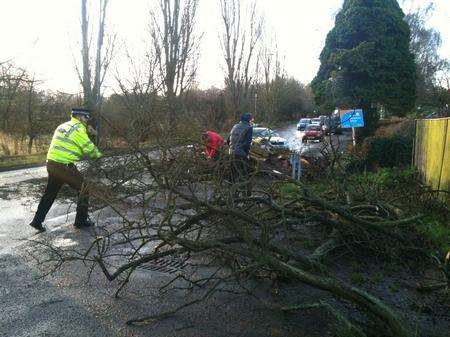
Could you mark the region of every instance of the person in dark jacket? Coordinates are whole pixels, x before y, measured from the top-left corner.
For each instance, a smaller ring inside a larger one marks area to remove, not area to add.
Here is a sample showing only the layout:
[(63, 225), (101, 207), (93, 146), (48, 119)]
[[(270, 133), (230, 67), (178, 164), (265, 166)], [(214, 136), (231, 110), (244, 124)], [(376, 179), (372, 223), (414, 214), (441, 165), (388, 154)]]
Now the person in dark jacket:
[(241, 117), (240, 123), (234, 125), (230, 133), (229, 139), (230, 153), (233, 156), (240, 158), (247, 158), (250, 150), (252, 140), (253, 130), (252, 126), (253, 118), (252, 113), (244, 113)]
[(234, 125), (231, 131), (228, 139), (230, 155), (231, 155), (231, 170), (232, 178), (231, 176), (232, 183), (245, 185), (247, 195), (251, 195), (251, 186), (249, 178), (250, 170), (250, 163), (248, 157), (252, 141), (253, 129), (252, 125), (253, 117), (251, 113), (244, 113), (241, 117), (240, 122)]

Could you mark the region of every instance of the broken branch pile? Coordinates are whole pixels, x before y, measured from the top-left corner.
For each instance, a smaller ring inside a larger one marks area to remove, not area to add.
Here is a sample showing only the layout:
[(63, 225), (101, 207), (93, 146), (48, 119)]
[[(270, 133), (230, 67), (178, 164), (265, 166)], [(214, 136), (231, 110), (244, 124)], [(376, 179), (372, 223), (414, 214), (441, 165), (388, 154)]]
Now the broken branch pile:
[[(150, 153), (136, 148), (128, 160), (113, 162), (102, 174), (110, 180), (109, 185), (126, 196), (126, 207), (119, 203), (109, 202), (109, 206), (119, 215), (120, 220), (113, 224), (99, 224), (95, 238), (89, 247), (76, 252), (51, 249), (58, 261), (82, 260), (100, 268), (109, 281), (119, 280), (118, 296), (133, 274), (143, 268), (174, 273), (174, 277), (165, 287), (182, 280), (191, 286), (210, 287), (205, 295), (174, 310), (129, 321), (128, 324), (140, 324), (162, 318), (204, 300), (220, 289), (222, 285), (233, 279), (239, 285), (242, 279), (250, 279), (264, 275), (306, 284), (329, 293), (343, 301), (352, 303), (379, 327), (386, 336), (411, 337), (410, 328), (396, 311), (381, 299), (340, 279), (327, 268), (327, 258), (337, 251), (356, 254), (365, 252), (382, 257), (420, 251), (413, 244), (406, 228), (420, 219), (421, 215), (403, 218), (394, 210), (381, 202), (358, 203), (338, 202), (320, 196), (307, 186), (286, 176), (261, 169), (252, 173), (253, 191), (251, 195), (242, 192), (242, 183), (230, 181), (230, 164), (226, 159), (211, 163), (193, 149), (166, 143)], [(335, 309), (322, 303), (319, 307), (324, 307), (362, 336), (364, 328), (355, 326)], [(314, 248), (302, 245), (306, 238), (315, 240)], [(203, 270), (205, 257), (208, 261), (208, 270)]]

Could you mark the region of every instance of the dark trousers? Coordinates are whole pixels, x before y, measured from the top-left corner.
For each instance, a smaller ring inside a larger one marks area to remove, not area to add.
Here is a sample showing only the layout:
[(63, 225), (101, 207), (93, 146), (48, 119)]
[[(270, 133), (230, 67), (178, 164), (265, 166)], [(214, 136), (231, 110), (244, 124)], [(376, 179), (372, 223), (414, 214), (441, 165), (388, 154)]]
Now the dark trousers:
[(251, 184), (250, 177), (251, 167), (249, 159), (245, 157), (233, 156), (231, 162), (231, 179), (232, 183), (238, 185), (237, 194), (241, 194), (240, 192), (244, 192), (246, 196), (251, 196)]
[(33, 221), (37, 223), (42, 223), (51, 207), (59, 191), (64, 184), (67, 184), (74, 189), (78, 191), (78, 198), (75, 223), (81, 223), (87, 220), (89, 203), (87, 191), (83, 187), (83, 177), (74, 164), (70, 164), (66, 165), (51, 161), (47, 162), (48, 179), (47, 186), (41, 199)]

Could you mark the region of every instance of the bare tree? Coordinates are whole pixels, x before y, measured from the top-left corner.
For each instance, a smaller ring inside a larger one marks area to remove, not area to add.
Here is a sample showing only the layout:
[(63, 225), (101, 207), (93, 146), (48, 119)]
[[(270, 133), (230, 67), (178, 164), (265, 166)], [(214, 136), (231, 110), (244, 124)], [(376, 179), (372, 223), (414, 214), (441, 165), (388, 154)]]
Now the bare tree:
[[(262, 118), (270, 123), (275, 119), (275, 114), (279, 107), (280, 95), (281, 88), (282, 90), (280, 79), (285, 78), (285, 72), (283, 68), (276, 41), (274, 44), (268, 43), (261, 48), (258, 57), (258, 72), (263, 75), (262, 84), (258, 92), (261, 109), (263, 114)], [(259, 71), (260, 67), (263, 71)]]
[(28, 154), (31, 154), (34, 140), (38, 134), (38, 129), (36, 123), (34, 123), (34, 116), (35, 118), (33, 102), (34, 101), (36, 85), (37, 81), (34, 76), (29, 80), (27, 81), (28, 87), (27, 103), (26, 114), (27, 128), (28, 143), (27, 150)]
[[(95, 48), (95, 52), (91, 53), (93, 47), (90, 43), (91, 36), (90, 29), (90, 24), (87, 5), (87, 0), (81, 0), (81, 20), (82, 46), (81, 50), (82, 58), (81, 70), (78, 65), (76, 68), (79, 79), (83, 89), (83, 97), (84, 105), (91, 109), (97, 110), (101, 104), (102, 98), (102, 86), (110, 64), (112, 59), (114, 47), (115, 36), (112, 36), (105, 46), (105, 34), (106, 14), (109, 0), (99, 0), (99, 12), (97, 36)], [(99, 125), (97, 122), (97, 129), (99, 129)], [(92, 57), (95, 53), (95, 58)]]
[(9, 124), (12, 106), (14, 99), (18, 93), (23, 81), (27, 75), (25, 70), (20, 68), (15, 67), (11, 62), (5, 62), (0, 64), (0, 99), (1, 107), (0, 114), (2, 122), (1, 127), (3, 131), (8, 132), (9, 130)]
[[(14, 130), (16, 125), (13, 120), (16, 115), (17, 111), (15, 111), (15, 103), (21, 92), (22, 87), (27, 76), (26, 70), (16, 67), (10, 61), (0, 63), (0, 129), (4, 134), (1, 135), (1, 143), (0, 145), (4, 154), (8, 156), (11, 155), (10, 147), (9, 144), (11, 140), (10, 135), (14, 135)], [(14, 144), (14, 153), (17, 154), (18, 150), (18, 140), (14, 137), (12, 137)]]
[(240, 110), (249, 109), (251, 105), (252, 89), (252, 85), (255, 78), (254, 73), (255, 67), (256, 49), (262, 33), (262, 20), (257, 11), (256, 2), (252, 2), (248, 10), (242, 9), (240, 0), (221, 0), (221, 17), (223, 30), (220, 34), (220, 41), (225, 61), (226, 71), (225, 82), (229, 98), (229, 108), (235, 115)]
[[(163, 112), (160, 108), (161, 104), (159, 104), (161, 100), (158, 94), (162, 89), (163, 86), (158, 75), (158, 63), (152, 51), (146, 54), (144, 58), (134, 57), (127, 51), (128, 68), (126, 74), (116, 73), (116, 79), (119, 89), (115, 96), (118, 100), (116, 106), (119, 105), (120, 113), (110, 117), (115, 119), (114, 123), (121, 123), (125, 117), (132, 133), (131, 138), (138, 141), (146, 139), (153, 136), (159, 124), (157, 122), (163, 119)], [(107, 105), (111, 103), (111, 97), (109, 98)]]
[(175, 101), (177, 97), (183, 94), (192, 84), (196, 76), (199, 53), (199, 44), (201, 37), (195, 34), (196, 13), (199, 0), (160, 0), (158, 8), (151, 10), (151, 22), (150, 29), (152, 48), (157, 62), (159, 75), (163, 86), (163, 90), (169, 104), (170, 110), (169, 120), (173, 121), (175, 117), (176, 107)]

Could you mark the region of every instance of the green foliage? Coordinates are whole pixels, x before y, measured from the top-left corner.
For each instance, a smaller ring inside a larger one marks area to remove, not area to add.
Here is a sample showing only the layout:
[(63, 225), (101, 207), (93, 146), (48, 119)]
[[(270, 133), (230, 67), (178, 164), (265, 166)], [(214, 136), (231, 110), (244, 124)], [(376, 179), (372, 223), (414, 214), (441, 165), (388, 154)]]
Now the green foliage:
[(350, 327), (343, 325), (338, 325), (336, 332), (336, 337), (358, 337), (367, 336), (361, 332), (362, 331), (356, 329), (354, 326)]
[[(344, 181), (330, 180), (314, 182), (311, 188), (320, 195), (327, 195), (330, 199), (334, 198), (339, 202), (347, 196), (353, 202), (373, 203), (381, 205), (389, 210), (391, 214), (395, 214), (401, 218), (422, 214), (424, 217), (404, 229), (432, 251), (446, 252), (450, 250), (450, 224), (448, 220), (450, 216), (448, 209), (417, 180), (417, 169), (411, 166), (404, 168), (381, 168), (376, 171), (346, 175)], [(376, 283), (381, 282), (383, 275), (379, 274), (375, 275), (369, 280), (361, 277), (365, 266), (355, 261), (351, 265), (351, 271), (350, 278), (353, 283), (360, 284), (369, 281)], [(278, 186), (280, 198), (289, 200), (298, 198), (301, 191), (296, 184), (286, 183)], [(304, 248), (310, 248), (307, 243)]]
[(399, 189), (400, 187), (411, 186), (417, 183), (415, 179), (417, 175), (417, 171), (414, 167), (410, 167), (402, 170), (395, 168), (382, 168), (375, 172), (370, 172), (363, 174), (354, 175), (349, 178), (349, 183), (352, 185), (357, 185), (362, 187), (370, 185), (377, 186), (378, 191), (388, 191), (394, 188)]
[(374, 274), (370, 279), (371, 282), (377, 285), (381, 283), (383, 281), (384, 277), (383, 273), (382, 272), (378, 272)]
[(391, 293), (397, 293), (401, 288), (400, 284), (398, 283), (394, 283), (390, 284), (388, 288)]
[(353, 284), (359, 285), (359, 286), (364, 284), (366, 281), (365, 277), (364, 276), (361, 272), (352, 272), (350, 275), (350, 279)]
[(424, 236), (427, 241), (429, 241), (435, 245), (443, 252), (450, 251), (450, 227), (447, 223), (447, 225), (438, 218), (433, 216), (429, 216), (424, 220), (419, 228), (420, 233)]
[(281, 199), (297, 199), (299, 196), (300, 191), (298, 186), (296, 184), (290, 183), (286, 183), (279, 186), (278, 190), (279, 196), (280, 194)]
[[(421, 185), (417, 180), (417, 170), (413, 167), (403, 169), (395, 168), (382, 168), (375, 172), (367, 172), (363, 174), (354, 174), (349, 176), (345, 184), (345, 191), (350, 194), (352, 200), (362, 200), (386, 203), (390, 208), (394, 208), (401, 212), (401, 216), (419, 214), (423, 214), (424, 218), (420, 219), (414, 224), (414, 228), (404, 229), (415, 231), (429, 246), (433, 250), (437, 249), (442, 252), (447, 252), (450, 248), (450, 225), (448, 220), (450, 217), (449, 210)], [(356, 272), (358, 270), (353, 267)]]
[(362, 148), (364, 164), (366, 168), (371, 169), (378, 167), (399, 167), (411, 165), (413, 141), (412, 138), (403, 136), (394, 136), (392, 137), (369, 137), (364, 140)]
[(396, 0), (345, 0), (342, 8), (336, 17), (335, 26), (328, 34), (325, 45), (320, 56), (321, 66), (312, 84), (312, 88), (316, 96), (316, 102), (323, 109), (332, 109), (336, 106), (343, 107), (359, 107), (364, 109), (366, 113), (366, 127), (365, 134), (371, 134), (378, 119), (377, 110), (382, 105), (388, 113), (395, 115), (404, 115), (413, 108), (415, 100), (415, 66), (413, 56), (409, 50), (409, 43), (410, 33), (408, 25), (403, 20), (404, 15)]

